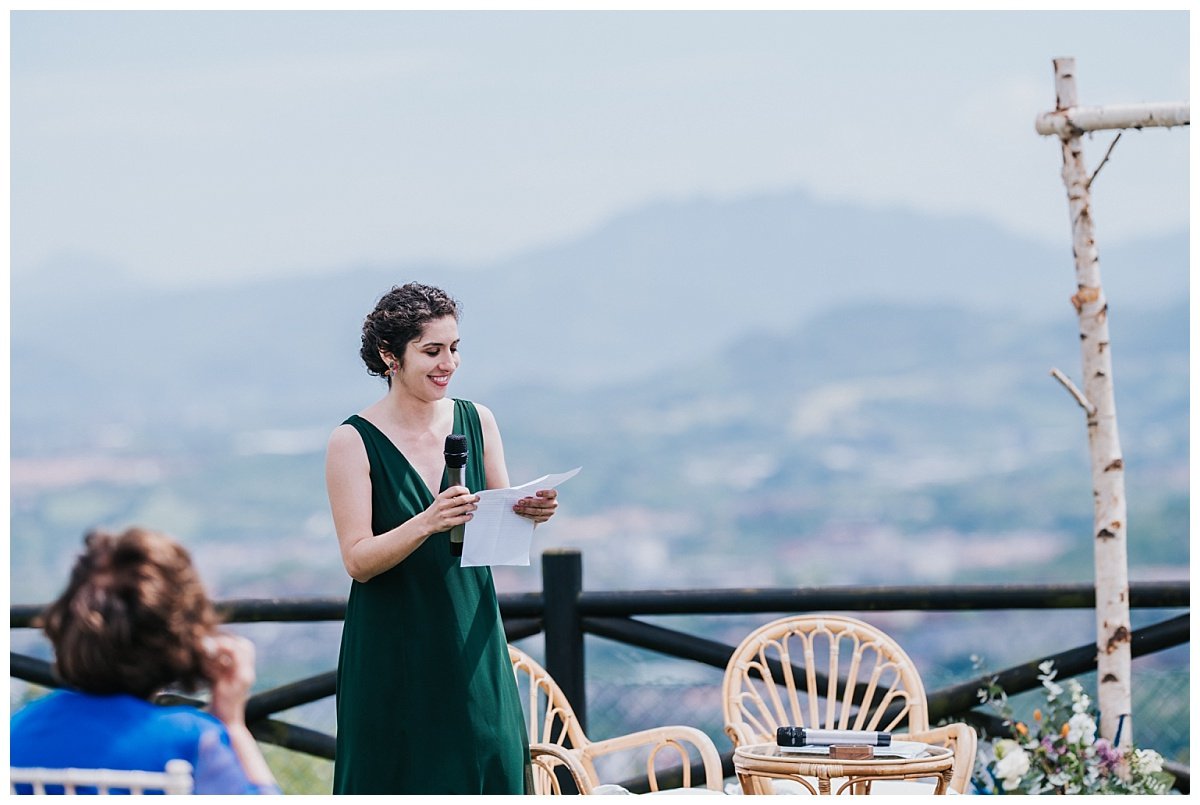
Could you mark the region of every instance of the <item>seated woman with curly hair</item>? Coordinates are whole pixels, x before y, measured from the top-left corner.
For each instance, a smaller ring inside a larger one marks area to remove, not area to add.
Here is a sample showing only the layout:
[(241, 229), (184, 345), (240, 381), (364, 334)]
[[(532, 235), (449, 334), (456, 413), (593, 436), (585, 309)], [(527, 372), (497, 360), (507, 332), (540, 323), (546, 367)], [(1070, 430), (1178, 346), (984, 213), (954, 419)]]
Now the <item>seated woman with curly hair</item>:
[[(54, 672), (66, 688), (32, 702), (12, 716), (10, 730), (12, 767), (85, 768), (161, 771), (170, 759), (184, 759), (193, 766), (196, 794), (247, 793), (280, 793), (276, 783), (244, 719), (245, 706), (254, 678), (254, 646), (246, 639), (217, 631), (217, 617), (186, 549), (162, 533), (132, 527), (117, 535), (94, 530), (85, 539), (86, 550), (78, 557), (66, 590), (42, 615), (42, 625), (55, 651)], [(208, 713), (189, 706), (157, 706), (152, 699), (167, 686), (190, 692), (207, 683), (212, 689)]]

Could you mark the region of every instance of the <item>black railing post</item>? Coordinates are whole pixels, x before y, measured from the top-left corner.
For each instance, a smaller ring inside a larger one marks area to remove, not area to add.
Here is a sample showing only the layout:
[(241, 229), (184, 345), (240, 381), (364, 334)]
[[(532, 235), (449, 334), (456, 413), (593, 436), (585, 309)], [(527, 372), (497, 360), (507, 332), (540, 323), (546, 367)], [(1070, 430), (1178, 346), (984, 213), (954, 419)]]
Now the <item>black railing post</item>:
[(542, 554), (542, 578), (544, 601), (543, 617), (545, 636), (546, 669), (558, 684), (571, 704), (581, 727), (586, 731), (586, 699), (584, 679), (584, 649), (579, 600), (582, 589), (582, 561), (580, 552), (572, 549), (553, 549)]

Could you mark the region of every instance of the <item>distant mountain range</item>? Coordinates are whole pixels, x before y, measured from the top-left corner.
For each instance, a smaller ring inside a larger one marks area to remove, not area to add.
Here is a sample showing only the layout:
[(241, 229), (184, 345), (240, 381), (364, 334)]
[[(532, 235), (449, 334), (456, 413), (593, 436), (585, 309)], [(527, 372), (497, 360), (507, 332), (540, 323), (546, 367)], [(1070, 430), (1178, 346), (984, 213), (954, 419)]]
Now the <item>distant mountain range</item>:
[[(1084, 415), (1048, 373), (1053, 366), (1078, 379), (1080, 361), (1069, 258), (979, 224), (827, 205), (793, 194), (735, 202), (661, 205), (628, 215), (578, 241), (475, 270), (440, 267), (363, 267), (334, 274), (171, 292), (131, 282), (114, 269), (73, 261), (12, 281), (12, 464), (14, 592), (31, 600), (47, 596), (84, 530), (97, 524), (141, 522), (171, 530), (192, 545), (214, 584), (227, 595), (343, 594), (344, 584), (321, 478), (325, 438), (336, 424), (383, 393), (358, 363), (360, 321), (386, 287), (412, 279), (443, 284), (463, 300), (464, 361), (452, 394), (485, 401), (499, 416), (513, 482), (582, 465), (585, 470), (564, 488), (564, 515), (536, 533), (534, 550), (574, 545), (587, 553), (588, 588), (944, 582), (992, 579), (1082, 580), (1091, 577), (1091, 499)], [(1187, 573), (1189, 512), (1189, 327), (1187, 238), (1181, 235), (1102, 255), (1129, 497), (1130, 561), (1136, 578), (1177, 578)], [(536, 570), (497, 569), (501, 588), (536, 586)]]
[[(611, 573), (626, 581), (645, 566), (662, 576), (740, 583), (771, 577), (782, 583), (985, 577), (997, 567), (1019, 566), (1045, 579), (1090, 577), (1091, 489), (1084, 414), (1048, 373), (1052, 366), (1079, 377), (1078, 335), (1072, 320), (1040, 322), (940, 305), (854, 305), (828, 310), (789, 332), (749, 334), (716, 353), (641, 380), (570, 394), (533, 391), (499, 397), (493, 408), (505, 426), (515, 476), (584, 464), (567, 495), (598, 519), (592, 530), (561, 527), (560, 535), (591, 551), (593, 565), (612, 559)], [(1184, 300), (1146, 315), (1131, 315), (1113, 323), (1114, 371), (1132, 525), (1131, 563), (1185, 568), (1188, 554), (1189, 308)], [(616, 539), (623, 545), (671, 547), (658, 558), (619, 569), (626, 554), (594, 549)], [(742, 579), (727, 562), (739, 553), (747, 571)], [(865, 550), (878, 561), (850, 568)], [(936, 557), (920, 546), (937, 544)]]
[[(1012, 236), (986, 223), (824, 202), (794, 191), (727, 202), (696, 201), (650, 205), (614, 219), (588, 235), (492, 265), (461, 268), (434, 265), (357, 267), (330, 274), (170, 291), (133, 281), (113, 266), (69, 258), (12, 279), (12, 418), (14, 455), (77, 448), (101, 432), (140, 432), (166, 446), (186, 431), (221, 432), (242, 427), (295, 427), (335, 422), (380, 392), (357, 362), (360, 321), (387, 287), (414, 279), (442, 285), (463, 301), (464, 365), (455, 392), (489, 398), (505, 387), (574, 390), (596, 388), (699, 361), (749, 332), (784, 333), (839, 305), (866, 303), (892, 307), (943, 305), (998, 314), (1015, 322), (1072, 319), (1066, 300), (1073, 291), (1073, 272), (1065, 212), (1063, 246), (1056, 250)], [(1188, 295), (1187, 233), (1107, 250), (1100, 227), (1102, 271), (1117, 323), (1123, 310), (1155, 308)], [(900, 312), (888, 332), (847, 361), (866, 360), (917, 323)]]

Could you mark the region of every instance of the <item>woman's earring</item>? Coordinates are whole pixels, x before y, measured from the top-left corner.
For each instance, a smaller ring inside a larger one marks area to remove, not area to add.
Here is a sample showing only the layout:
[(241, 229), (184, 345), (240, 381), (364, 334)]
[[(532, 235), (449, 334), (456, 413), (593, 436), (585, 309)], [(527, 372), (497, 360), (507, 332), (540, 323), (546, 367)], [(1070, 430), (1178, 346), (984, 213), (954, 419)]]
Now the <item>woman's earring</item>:
[(394, 377), (398, 372), (398, 363), (393, 362), (390, 367), (389, 375)]

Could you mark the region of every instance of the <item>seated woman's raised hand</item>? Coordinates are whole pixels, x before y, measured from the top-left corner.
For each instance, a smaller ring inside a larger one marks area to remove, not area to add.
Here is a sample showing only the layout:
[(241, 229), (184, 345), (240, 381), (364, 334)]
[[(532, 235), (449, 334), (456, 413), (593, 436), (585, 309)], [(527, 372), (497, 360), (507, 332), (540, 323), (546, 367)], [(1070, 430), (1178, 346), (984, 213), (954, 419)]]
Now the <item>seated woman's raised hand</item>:
[(206, 657), (205, 669), (211, 684), (212, 694), (210, 712), (227, 725), (244, 725), (245, 706), (256, 678), (255, 667), (255, 648), (253, 643), (247, 639), (233, 634), (218, 633), (205, 638), (204, 650)]

